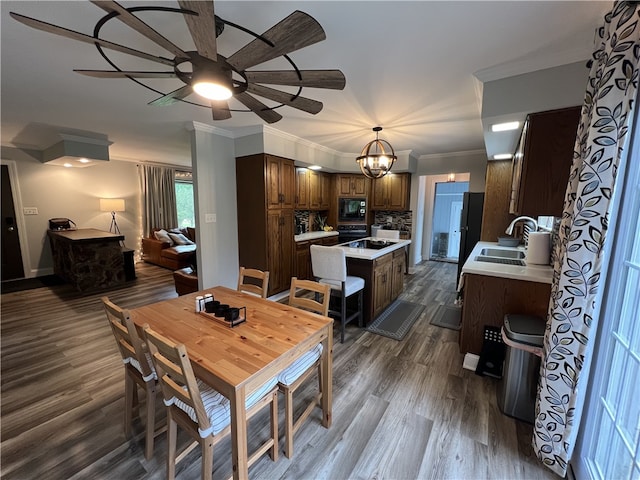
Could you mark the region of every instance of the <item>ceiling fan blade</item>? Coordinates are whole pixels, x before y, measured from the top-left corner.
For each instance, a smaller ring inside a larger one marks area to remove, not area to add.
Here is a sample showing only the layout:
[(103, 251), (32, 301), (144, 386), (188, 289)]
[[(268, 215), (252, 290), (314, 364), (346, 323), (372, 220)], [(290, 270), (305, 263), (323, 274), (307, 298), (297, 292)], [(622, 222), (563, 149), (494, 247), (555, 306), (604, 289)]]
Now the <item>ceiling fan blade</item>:
[(162, 106), (173, 104), (186, 97), (192, 93), (192, 88), (189, 84), (171, 92), (148, 103), (149, 105)]
[(179, 0), (179, 4), (182, 9), (190, 10), (199, 14), (197, 16), (186, 14), (184, 17), (199, 54), (213, 61), (217, 61), (217, 53), (216, 34), (214, 4), (212, 0), (207, 1)]
[(102, 78), (176, 78), (177, 76), (175, 72), (164, 72), (142, 71), (120, 71), (98, 70), (83, 70), (75, 69), (74, 72), (91, 77)]
[(107, 48), (155, 62), (173, 66), (174, 64), (173, 60), (162, 57), (155, 56), (121, 45), (87, 35), (71, 30), (28, 17), (10, 11), (10, 15), (16, 20), (26, 25), (36, 29), (92, 44), (98, 44), (103, 47)]
[(259, 85), (249, 84), (246, 91), (253, 94), (264, 97), (269, 99), (292, 107), (312, 114), (317, 114), (322, 110), (323, 106), (322, 102), (299, 96), (294, 98), (293, 94), (277, 90), (267, 87)]
[(258, 83), (307, 87), (321, 88), (341, 90), (344, 89), (346, 82), (344, 74), (339, 70), (300, 70), (301, 80), (297, 72), (289, 70), (281, 70), (277, 71), (249, 71), (245, 72), (248, 83)]
[(300, 11), (296, 11), (272, 27), (266, 32), (261, 35), (273, 44), (273, 47), (258, 38), (252, 41), (228, 58), (227, 62), (238, 70), (244, 70), (248, 68), (321, 41), (326, 38), (325, 32), (317, 21), (309, 15)]
[(224, 100), (219, 101), (211, 101), (211, 104), (213, 120), (223, 120), (231, 118), (231, 112), (229, 108), (228, 102)]
[(147, 24), (131, 13), (125, 8), (116, 2), (112, 1), (92, 0), (92, 3), (109, 13), (113, 12), (117, 12), (116, 18), (120, 20), (127, 25), (144, 36), (161, 46), (172, 53), (177, 57), (184, 58), (188, 58), (188, 55), (182, 50)]
[(274, 123), (282, 119), (281, 115), (275, 111), (270, 109), (264, 104), (252, 96), (244, 92), (234, 95), (234, 97), (266, 122), (269, 123)]

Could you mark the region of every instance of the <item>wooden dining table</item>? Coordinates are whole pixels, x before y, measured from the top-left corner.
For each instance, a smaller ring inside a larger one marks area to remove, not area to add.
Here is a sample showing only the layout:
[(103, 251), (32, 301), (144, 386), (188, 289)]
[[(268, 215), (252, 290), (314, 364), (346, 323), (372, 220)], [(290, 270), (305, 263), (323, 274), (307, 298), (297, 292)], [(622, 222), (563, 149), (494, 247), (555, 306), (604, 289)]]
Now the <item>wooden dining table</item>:
[[(245, 404), (246, 397), (291, 364), (303, 354), (319, 343), (323, 344), (322, 364), (326, 373), (322, 379), (322, 396), (321, 405), (323, 412), (322, 425), (329, 429), (332, 419), (332, 370), (333, 322), (330, 318), (227, 288), (220, 286), (149, 305), (131, 310), (131, 317), (139, 330), (148, 324), (152, 329), (174, 341), (185, 345), (196, 376), (230, 399), (231, 413), (231, 434), (233, 479), (248, 479), (247, 422)], [(233, 327), (226, 325), (195, 311), (196, 296), (211, 293), (215, 299), (232, 307), (246, 307), (246, 321)]]

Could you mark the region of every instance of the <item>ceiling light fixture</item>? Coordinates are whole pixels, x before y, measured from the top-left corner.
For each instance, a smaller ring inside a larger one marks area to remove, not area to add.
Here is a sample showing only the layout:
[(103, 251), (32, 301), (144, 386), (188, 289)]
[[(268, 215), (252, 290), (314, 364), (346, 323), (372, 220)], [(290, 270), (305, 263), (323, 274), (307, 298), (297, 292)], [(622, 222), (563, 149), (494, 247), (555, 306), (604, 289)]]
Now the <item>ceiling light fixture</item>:
[(513, 156), (513, 154), (508, 153), (505, 153), (501, 154), (497, 154), (493, 155), (493, 159), (496, 160), (507, 160), (512, 158)]
[(377, 126), (372, 129), (376, 134), (376, 139), (366, 144), (363, 148), (360, 155), (355, 159), (363, 174), (368, 177), (374, 179), (380, 178), (389, 173), (393, 165), (397, 159), (393, 148), (387, 141), (378, 138), (379, 133), (383, 127)]
[(513, 130), (518, 129), (519, 125), (519, 121), (513, 121), (511, 122), (506, 122), (492, 125), (491, 127), (491, 131), (494, 132), (499, 132)]
[(322, 166), (318, 165), (312, 165), (308, 167), (306, 167), (310, 170), (321, 170), (322, 168)]
[(233, 94), (231, 86), (231, 76), (230, 71), (228, 77), (230, 78), (225, 78), (224, 74), (205, 70), (205, 71), (193, 73), (192, 87), (194, 92), (207, 99), (217, 101), (227, 100), (232, 97)]

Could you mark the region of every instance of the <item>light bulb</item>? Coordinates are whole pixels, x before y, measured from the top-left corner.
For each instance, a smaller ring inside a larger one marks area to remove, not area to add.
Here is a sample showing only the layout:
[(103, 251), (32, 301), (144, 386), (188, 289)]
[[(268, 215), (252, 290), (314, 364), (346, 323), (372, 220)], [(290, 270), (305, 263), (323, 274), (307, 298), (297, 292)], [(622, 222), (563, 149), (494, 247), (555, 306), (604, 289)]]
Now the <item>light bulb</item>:
[(198, 82), (193, 85), (193, 90), (198, 94), (205, 98), (212, 100), (225, 100), (229, 99), (232, 95), (232, 91), (227, 87), (216, 83), (203, 81), (202, 82)]

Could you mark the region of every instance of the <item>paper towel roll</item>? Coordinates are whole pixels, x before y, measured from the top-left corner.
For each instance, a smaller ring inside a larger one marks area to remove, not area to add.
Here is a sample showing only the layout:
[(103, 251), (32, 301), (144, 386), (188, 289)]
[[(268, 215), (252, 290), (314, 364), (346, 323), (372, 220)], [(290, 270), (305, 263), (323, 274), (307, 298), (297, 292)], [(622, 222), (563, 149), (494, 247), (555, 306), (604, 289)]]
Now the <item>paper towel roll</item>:
[(528, 245), (525, 259), (527, 264), (548, 265), (550, 264), (550, 252), (551, 238), (549, 232), (530, 232), (528, 239)]

